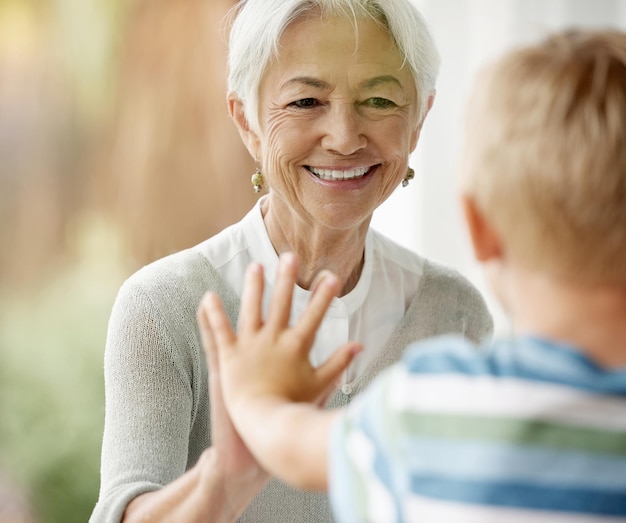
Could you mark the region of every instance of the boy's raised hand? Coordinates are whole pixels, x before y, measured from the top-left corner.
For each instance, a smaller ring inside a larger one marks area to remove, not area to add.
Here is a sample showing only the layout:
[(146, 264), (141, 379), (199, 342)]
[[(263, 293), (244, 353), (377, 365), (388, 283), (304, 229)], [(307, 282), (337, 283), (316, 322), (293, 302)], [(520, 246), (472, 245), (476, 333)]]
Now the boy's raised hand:
[(293, 325), (289, 326), (292, 297), (298, 271), (298, 262), (294, 254), (283, 254), (280, 259), (278, 274), (267, 317), (263, 319), (262, 304), (264, 280), (262, 266), (253, 263), (246, 272), (237, 335), (233, 330), (218, 295), (207, 293), (198, 311), (200, 331), (208, 362), (212, 361), (215, 368), (212, 373), (213, 387), (219, 382), (226, 410), (234, 427), (248, 449), (265, 470), (297, 488), (323, 489), (327, 487), (327, 444), (329, 431), (337, 412), (318, 408), (335, 387), (341, 373), (362, 348), (356, 342), (342, 345), (321, 367), (315, 368), (309, 363), (309, 352), (313, 344), (316, 332), (330, 303), (341, 285), (336, 276), (326, 273), (319, 278), (306, 309)]
[(309, 352), (313, 344), (316, 332), (330, 303), (339, 290), (339, 280), (331, 273), (326, 274), (318, 281), (306, 310), (292, 327), (288, 325), (291, 310), (292, 296), (298, 270), (298, 261), (295, 255), (289, 253), (281, 256), (274, 293), (271, 299), (269, 311), (266, 320), (262, 318), (263, 270), (259, 264), (251, 264), (246, 273), (237, 334), (235, 334), (223, 309), (219, 297), (209, 292), (203, 300), (200, 313), (205, 315), (211, 332), (203, 335), (206, 350), (216, 350), (218, 354), (222, 388), (227, 408), (232, 415), (239, 403), (245, 412), (245, 404), (250, 400), (263, 396), (294, 402), (315, 402), (321, 400), (336, 383), (340, 375), (361, 348), (358, 343), (349, 343), (341, 347), (320, 367), (314, 368), (309, 361)]

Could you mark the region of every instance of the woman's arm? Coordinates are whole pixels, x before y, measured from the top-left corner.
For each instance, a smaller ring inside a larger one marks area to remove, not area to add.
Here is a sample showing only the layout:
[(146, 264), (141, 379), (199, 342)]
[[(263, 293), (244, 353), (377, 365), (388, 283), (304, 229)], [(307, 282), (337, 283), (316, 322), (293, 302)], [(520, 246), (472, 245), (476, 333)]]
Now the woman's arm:
[(212, 417), (212, 446), (205, 451), (195, 466), (173, 482), (157, 491), (142, 494), (129, 503), (122, 519), (123, 523), (143, 522), (178, 521), (188, 523), (204, 523), (208, 521), (219, 523), (232, 523), (238, 518), (250, 502), (268, 481), (269, 477), (259, 466), (237, 433), (224, 407), (220, 382), (219, 363), (214, 352), (207, 354), (209, 371), (209, 389)]
[(265, 482), (261, 481), (255, 489), (250, 481), (242, 480), (238, 486), (231, 480), (229, 488), (224, 480), (227, 476), (219, 463), (220, 459), (214, 448), (208, 448), (195, 466), (173, 482), (159, 490), (142, 494), (131, 501), (127, 507), (122, 520), (125, 523), (142, 522), (179, 521), (187, 523), (205, 522), (228, 523), (234, 522)]
[[(186, 296), (177, 298), (166, 293), (164, 298), (155, 292), (146, 293), (144, 281), (135, 278), (122, 287), (112, 311), (105, 355), (106, 415), (102, 457), (102, 484), (100, 498), (91, 519), (92, 523), (119, 521), (207, 521), (233, 521), (265, 484), (268, 478), (237, 435), (223, 406), (217, 361), (208, 360), (208, 375), (203, 376), (191, 366), (190, 354), (199, 349), (187, 348), (186, 341), (177, 332), (177, 324), (168, 320), (173, 316), (182, 321), (178, 330), (195, 332), (196, 318), (192, 307), (188, 319), (184, 309), (188, 300)], [(201, 456), (194, 467), (185, 472), (189, 458), (193, 408), (195, 394), (190, 376), (196, 376), (201, 387), (208, 387), (208, 391), (197, 395), (210, 401), (211, 419), (211, 436), (195, 445), (211, 445)], [(166, 303), (167, 311), (163, 311), (159, 303)], [(198, 365), (205, 365), (203, 356)]]
[(361, 349), (357, 343), (347, 343), (318, 368), (311, 367), (308, 357), (316, 332), (332, 299), (339, 290), (339, 281), (334, 275), (328, 275), (317, 285), (307, 309), (292, 328), (288, 326), (293, 290), (297, 273), (297, 261), (294, 255), (282, 255), (274, 293), (266, 322), (260, 317), (263, 291), (263, 271), (260, 265), (254, 264), (247, 270), (237, 336), (233, 331), (218, 296), (209, 293), (204, 299), (198, 315), (205, 350), (210, 358), (218, 357), (225, 403), (234, 424), (249, 449), (267, 471), (295, 487), (307, 489), (325, 489), (327, 485), (328, 437), (336, 412), (325, 411), (318, 406), (319, 401), (331, 393), (340, 374)]

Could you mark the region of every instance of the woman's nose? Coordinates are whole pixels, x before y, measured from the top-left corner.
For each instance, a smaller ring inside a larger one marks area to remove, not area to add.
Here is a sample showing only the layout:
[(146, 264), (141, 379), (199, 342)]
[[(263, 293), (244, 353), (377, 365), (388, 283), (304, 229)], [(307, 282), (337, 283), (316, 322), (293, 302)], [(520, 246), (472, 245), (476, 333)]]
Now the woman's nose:
[(330, 109), (324, 123), (324, 132), (322, 140), (322, 146), (327, 150), (343, 155), (349, 155), (354, 153), (365, 147), (367, 142), (363, 129), (361, 118), (355, 106), (349, 102), (342, 104), (337, 104)]

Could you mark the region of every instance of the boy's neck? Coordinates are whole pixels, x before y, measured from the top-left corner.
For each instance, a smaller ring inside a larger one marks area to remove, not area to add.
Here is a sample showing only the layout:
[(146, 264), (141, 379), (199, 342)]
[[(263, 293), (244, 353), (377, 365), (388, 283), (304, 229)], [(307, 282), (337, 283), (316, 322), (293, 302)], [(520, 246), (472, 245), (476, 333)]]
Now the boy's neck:
[(587, 285), (561, 280), (544, 275), (521, 270), (510, 271), (506, 293), (506, 300), (516, 334), (530, 334), (573, 345), (586, 353), (588, 357), (601, 366), (609, 368), (626, 367), (626, 287)]

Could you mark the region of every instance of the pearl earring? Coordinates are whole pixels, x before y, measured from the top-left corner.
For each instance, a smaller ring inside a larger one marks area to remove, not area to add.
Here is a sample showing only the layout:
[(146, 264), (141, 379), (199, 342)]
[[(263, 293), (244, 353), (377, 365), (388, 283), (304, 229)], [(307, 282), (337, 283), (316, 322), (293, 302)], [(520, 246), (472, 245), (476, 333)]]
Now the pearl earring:
[(405, 176), (403, 180), (402, 181), (402, 187), (406, 187), (408, 186), (410, 181), (414, 178), (415, 175), (415, 171), (411, 168), (409, 167)]
[(265, 182), (264, 177), (259, 167), (258, 166), (254, 174), (252, 175), (251, 180), (254, 190), (257, 194), (261, 191), (263, 187)]

